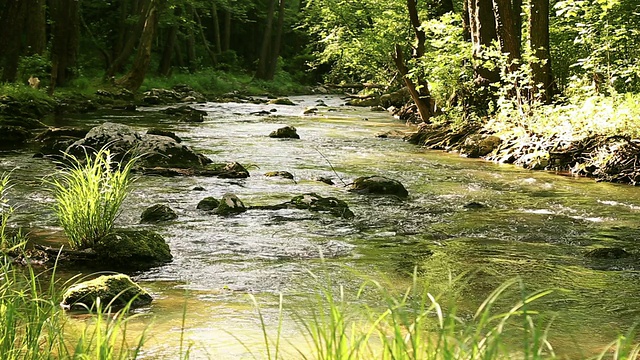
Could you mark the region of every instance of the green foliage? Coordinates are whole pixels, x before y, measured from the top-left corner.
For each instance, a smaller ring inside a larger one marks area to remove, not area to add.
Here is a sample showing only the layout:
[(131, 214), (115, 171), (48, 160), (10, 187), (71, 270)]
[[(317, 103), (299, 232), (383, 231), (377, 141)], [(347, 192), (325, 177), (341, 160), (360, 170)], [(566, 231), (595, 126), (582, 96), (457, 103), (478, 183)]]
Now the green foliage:
[[(559, 58), (568, 59), (572, 53), (571, 66), (574, 70), (573, 75), (585, 78), (594, 83), (598, 92), (607, 93), (611, 90), (640, 92), (640, 65), (637, 60), (640, 56), (640, 4), (634, 0), (609, 0), (596, 2), (572, 0), (563, 0), (556, 3), (555, 7), (557, 16), (554, 26), (556, 37), (551, 51), (557, 51)], [(566, 63), (560, 65), (560, 68), (566, 67)], [(563, 77), (570, 75), (561, 73)]]
[(108, 149), (104, 148), (93, 154), (87, 153), (85, 159), (79, 159), (71, 155), (66, 155), (71, 163), (70, 168), (66, 168), (60, 171), (59, 179), (55, 177), (48, 181), (54, 194), (55, 200), (54, 210), (67, 236), (72, 249), (82, 249), (89, 248), (110, 233), (116, 218), (119, 214), (121, 205), (130, 191), (132, 180), (130, 172), (136, 161), (136, 157), (123, 164), (114, 164), (112, 155)]
[(38, 55), (33, 55), (29, 56), (25, 56), (21, 57), (20, 62), (18, 68), (18, 78), (22, 80), (25, 84), (27, 80), (30, 76), (38, 77), (42, 83), (41, 82), (41, 87), (48, 80), (50, 76), (51, 66), (51, 62), (46, 56)]

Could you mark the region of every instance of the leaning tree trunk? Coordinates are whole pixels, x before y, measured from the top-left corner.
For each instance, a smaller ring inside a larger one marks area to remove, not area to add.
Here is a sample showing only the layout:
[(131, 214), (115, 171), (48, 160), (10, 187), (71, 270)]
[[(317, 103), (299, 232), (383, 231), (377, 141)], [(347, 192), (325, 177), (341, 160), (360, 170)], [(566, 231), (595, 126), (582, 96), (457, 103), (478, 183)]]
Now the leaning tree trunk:
[(146, 17), (145, 23), (137, 53), (131, 70), (125, 75), (117, 81), (117, 84), (131, 91), (135, 91), (139, 89), (143, 82), (150, 63), (152, 46), (158, 21), (158, 10), (156, 0), (151, 0), (149, 11)]
[(270, 60), (270, 56), (272, 28), (273, 19), (275, 8), (275, 4), (277, 0), (270, 0), (267, 14), (267, 18), (265, 28), (261, 50), (256, 73), (255, 77), (259, 79), (267, 79), (267, 74), (268, 64)]
[(216, 53), (216, 54), (220, 54), (222, 52), (222, 48), (220, 32), (220, 26), (217, 7), (215, 3), (215, 1), (212, 5), (211, 11), (213, 24), (214, 38), (214, 42)]
[(135, 51), (135, 47), (137, 42), (141, 37), (146, 23), (147, 15), (150, 9), (152, 0), (142, 0), (144, 1), (138, 4), (138, 8), (134, 7), (132, 11), (136, 11), (139, 18), (136, 24), (135, 24), (130, 27), (124, 27), (121, 30), (125, 32), (122, 34), (124, 43), (123, 43), (119, 52), (113, 56), (113, 60), (107, 70), (106, 75), (107, 78), (111, 78), (122, 71), (132, 55)]
[(280, 53), (281, 42), (282, 38), (282, 34), (284, 25), (285, 5), (285, 0), (280, 0), (279, 3), (278, 18), (276, 26), (276, 31), (272, 48), (272, 52), (271, 59), (268, 65), (268, 69), (266, 75), (266, 80), (273, 80), (277, 67), (278, 60)]
[[(529, 27), (529, 44), (533, 54), (538, 59), (531, 64), (533, 79), (536, 85), (541, 85), (541, 89), (540, 98), (545, 102), (550, 102), (553, 95), (553, 80), (549, 50), (550, 43), (549, 38), (549, 0), (531, 0), (530, 6)], [(534, 91), (537, 91), (537, 86), (533, 86)]]

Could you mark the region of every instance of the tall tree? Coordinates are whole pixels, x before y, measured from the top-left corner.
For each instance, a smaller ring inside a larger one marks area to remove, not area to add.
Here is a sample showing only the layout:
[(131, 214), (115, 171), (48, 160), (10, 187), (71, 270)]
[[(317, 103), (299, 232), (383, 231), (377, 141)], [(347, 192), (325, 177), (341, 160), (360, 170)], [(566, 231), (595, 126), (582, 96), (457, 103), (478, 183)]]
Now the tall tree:
[(46, 4), (45, 0), (27, 0), (28, 17), (28, 21), (25, 22), (26, 34), (26, 55), (41, 55), (44, 53), (46, 46)]
[(278, 0), (269, 0), (269, 6), (267, 12), (267, 16), (260, 54), (256, 73), (255, 77), (259, 79), (266, 79), (267, 75), (268, 65), (271, 59), (270, 56), (270, 52), (272, 44), (272, 26), (275, 9), (275, 5)]
[(536, 59), (531, 65), (533, 78), (535, 84), (534, 93), (539, 85), (543, 91), (540, 94), (541, 99), (546, 102), (550, 102), (553, 95), (553, 79), (551, 67), (549, 28), (549, 0), (530, 0), (529, 11), (529, 45), (533, 54)]
[(0, 79), (3, 82), (11, 82), (16, 80), (18, 66), (21, 50), (21, 34), (26, 14), (26, 5), (25, 1), (19, 0), (8, 0), (4, 7), (0, 17), (0, 28), (2, 35), (0, 38), (0, 49), (3, 49), (0, 53), (0, 65), (3, 69)]
[(271, 50), (270, 60), (268, 66), (266, 74), (266, 80), (273, 80), (277, 67), (278, 59), (280, 55), (280, 51), (284, 24), (285, 10), (285, 0), (279, 0), (278, 19), (276, 25), (276, 30)]
[(79, 42), (79, 0), (51, 0), (52, 36), (52, 44), (51, 55), (52, 61), (51, 82), (49, 90), (52, 93), (57, 85), (62, 85), (69, 79), (73, 72), (72, 69), (76, 65)]
[(491, 46), (492, 42), (497, 39), (497, 35), (492, 0), (467, 0), (469, 12), (469, 22), (473, 52), (475, 79), (476, 84), (480, 86), (486, 86), (492, 83), (498, 82), (500, 78), (498, 69), (496, 69), (486, 66), (487, 59), (486, 49)]
[(157, 3), (158, 0), (150, 0), (150, 5), (149, 10), (145, 17), (144, 29), (143, 30), (138, 47), (137, 53), (132, 66), (128, 73), (126, 74), (115, 83), (131, 91), (135, 91), (140, 88), (143, 82), (151, 60), (151, 52), (159, 17), (159, 11)]
[[(431, 106), (431, 96), (428, 84), (423, 78), (412, 79), (409, 75), (409, 70), (404, 60), (401, 47), (396, 44), (395, 49), (394, 61), (399, 72), (402, 77), (403, 81), (410, 93), (412, 99), (416, 105), (422, 121), (427, 122), (433, 114), (433, 110)], [(413, 58), (419, 59), (425, 55), (425, 49), (426, 35), (422, 27), (417, 8), (418, 0), (407, 0), (407, 8), (411, 25), (416, 39), (416, 44), (414, 48)]]
[(493, 0), (493, 8), (495, 20), (497, 37), (500, 45), (500, 49), (503, 54), (507, 54), (508, 66), (508, 72), (514, 72), (518, 69), (519, 61), (521, 55), (520, 36), (517, 35), (521, 32), (521, 29), (516, 27), (519, 22), (517, 20), (520, 16), (520, 12), (515, 12), (512, 6), (511, 0)]

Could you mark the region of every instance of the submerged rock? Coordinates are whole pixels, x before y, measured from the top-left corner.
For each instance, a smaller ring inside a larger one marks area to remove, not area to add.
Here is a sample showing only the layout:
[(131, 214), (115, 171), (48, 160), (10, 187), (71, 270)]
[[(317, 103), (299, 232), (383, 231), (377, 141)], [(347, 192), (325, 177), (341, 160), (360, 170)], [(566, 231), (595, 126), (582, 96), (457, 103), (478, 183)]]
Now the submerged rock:
[(273, 172), (268, 172), (264, 174), (264, 176), (269, 177), (280, 177), (288, 179), (294, 179), (294, 175), (289, 172), (285, 171), (271, 171)]
[(151, 135), (156, 135), (163, 136), (171, 138), (177, 142), (177, 143), (181, 143), (182, 139), (173, 132), (156, 128), (152, 128), (147, 130), (146, 134)]
[(104, 275), (92, 280), (86, 281), (73, 285), (65, 291), (61, 304), (62, 308), (74, 310), (94, 310), (98, 297), (104, 309), (108, 306), (119, 307), (123, 307), (130, 303), (131, 308), (134, 308), (150, 304), (153, 300), (151, 296), (137, 284), (133, 282), (129, 276), (122, 274), (117, 274), (113, 275)]
[(327, 177), (320, 176), (318, 177), (313, 178), (313, 180), (324, 183), (328, 185), (335, 185), (334, 181), (331, 178)]
[(298, 209), (303, 209), (320, 212), (328, 212), (337, 217), (341, 217), (346, 219), (350, 219), (354, 217), (353, 213), (346, 202), (333, 197), (323, 197), (315, 193), (309, 193), (293, 197), (290, 202), (292, 206)]
[(295, 127), (291, 126), (287, 126), (282, 128), (281, 128), (274, 131), (269, 134), (269, 137), (274, 138), (285, 138), (300, 139), (300, 137), (297, 133), (297, 129)]
[(160, 222), (173, 220), (178, 218), (178, 216), (173, 209), (166, 205), (162, 204), (156, 204), (144, 210), (141, 215), (140, 223), (156, 223)]
[(403, 198), (408, 197), (408, 192), (404, 186), (399, 181), (381, 176), (371, 176), (367, 177), (361, 177), (354, 180), (349, 191), (365, 194), (394, 195)]
[(291, 105), (296, 105), (294, 102), (287, 98), (278, 98), (276, 99), (271, 100), (267, 103), (277, 105), (288, 105), (293, 106)]
[(213, 197), (206, 197), (198, 203), (196, 208), (200, 210), (209, 211), (215, 210), (215, 209), (219, 207), (220, 203), (220, 201)]
[(187, 105), (177, 107), (172, 107), (162, 110), (163, 113), (174, 116), (179, 117), (181, 121), (188, 122), (203, 122), (206, 115), (207, 117), (207, 111), (199, 110)]
[(98, 259), (101, 264), (108, 265), (111, 270), (120, 268), (140, 270), (158, 266), (171, 261), (172, 257), (169, 247), (164, 238), (158, 233), (148, 230), (116, 230), (112, 234), (108, 235), (96, 243), (93, 247)]
[(216, 169), (216, 176), (222, 178), (246, 178), (250, 176), (248, 170), (243, 166), (237, 162), (232, 162), (225, 165)]
[(465, 203), (464, 208), (471, 209), (479, 209), (486, 208), (486, 205), (483, 204), (478, 202), (470, 202), (466, 204)]
[(589, 258), (600, 259), (619, 259), (626, 258), (631, 256), (631, 254), (625, 250), (621, 248), (613, 247), (606, 247), (602, 248), (598, 248), (587, 251), (584, 256)]
[(226, 193), (223, 197), (218, 206), (214, 211), (217, 215), (226, 216), (234, 214), (238, 214), (246, 211), (247, 209), (244, 204), (236, 195), (231, 193)]

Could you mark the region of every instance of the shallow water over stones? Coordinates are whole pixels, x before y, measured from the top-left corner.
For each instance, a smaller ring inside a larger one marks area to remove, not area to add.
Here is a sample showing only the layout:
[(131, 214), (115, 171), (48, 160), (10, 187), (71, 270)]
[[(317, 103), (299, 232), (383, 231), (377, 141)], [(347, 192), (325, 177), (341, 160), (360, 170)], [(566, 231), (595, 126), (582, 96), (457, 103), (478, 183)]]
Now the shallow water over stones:
[[(594, 353), (640, 318), (640, 249), (638, 223), (640, 216), (640, 188), (602, 183), (466, 159), (450, 154), (425, 151), (400, 140), (374, 137), (381, 131), (408, 130), (387, 114), (342, 105), (344, 100), (331, 96), (291, 97), (295, 105), (212, 103), (193, 105), (208, 114), (203, 123), (185, 123), (157, 111), (162, 108), (145, 108), (135, 112), (98, 113), (90, 118), (69, 118), (56, 125), (91, 126), (107, 121), (126, 123), (141, 131), (151, 127), (176, 133), (183, 141), (217, 163), (240, 162), (252, 175), (246, 179), (140, 176), (118, 222), (126, 227), (149, 228), (161, 233), (168, 241), (175, 260), (167, 265), (134, 275), (157, 298), (135, 325), (141, 329), (153, 319), (152, 340), (144, 353), (149, 357), (174, 357), (179, 341), (183, 306), (187, 306), (186, 339), (193, 342), (195, 358), (242, 358), (247, 352), (227, 331), (251, 346), (262, 342), (258, 321), (246, 294), (255, 294), (264, 304), (268, 324), (276, 324), (275, 295), (282, 293), (292, 301), (318, 291), (318, 282), (309, 273), (328, 277), (355, 294), (364, 276), (389, 280), (400, 289), (409, 285), (414, 266), (436, 294), (442, 292), (456, 300), (463, 315), (472, 311), (500, 283), (519, 275), (528, 289), (562, 289), (537, 303), (548, 319), (556, 315), (550, 336), (557, 353), (580, 357)], [(16, 185), (11, 192), (12, 201), (19, 204), (16, 222), (47, 234), (58, 229), (49, 207), (52, 198), (43, 190), (42, 177), (53, 172), (53, 163), (32, 157), (34, 148), (0, 153), (0, 171), (12, 170)], [(313, 193), (346, 201), (356, 218), (348, 219), (298, 209), (251, 210), (225, 218), (196, 208), (199, 201), (209, 196), (219, 199), (226, 193), (234, 193), (248, 206), (281, 204), (300, 194)], [(346, 186), (360, 176), (381, 175), (401, 181), (410, 193), (408, 199), (351, 193)], [(141, 212), (153, 204), (166, 204), (176, 211), (178, 219), (151, 225), (138, 225)], [(621, 247), (632, 255), (622, 259), (590, 258), (583, 255), (595, 247)], [(272, 139), (267, 135), (282, 126), (295, 126), (301, 139)], [(321, 99), (327, 104), (314, 115), (303, 115), (303, 110)], [(271, 171), (288, 171), (294, 179), (263, 176)], [(286, 324), (284, 333), (294, 340), (299, 338), (294, 325)], [(505, 305), (519, 300), (519, 289), (505, 295)], [(466, 274), (455, 286), (450, 286), (449, 279)], [(332, 179), (335, 186), (314, 180), (323, 177)], [(476, 202), (484, 207), (466, 205)]]

